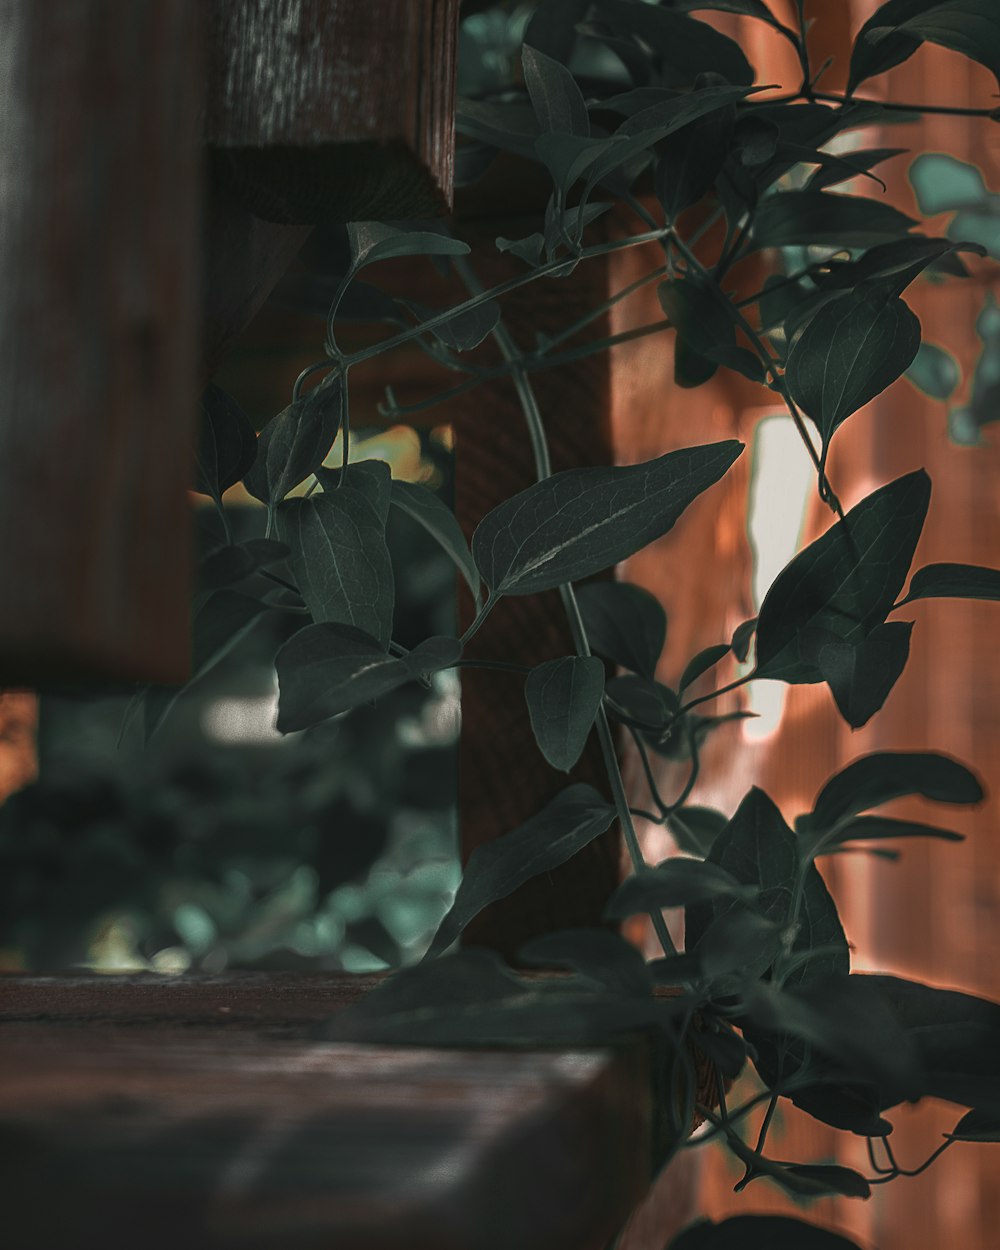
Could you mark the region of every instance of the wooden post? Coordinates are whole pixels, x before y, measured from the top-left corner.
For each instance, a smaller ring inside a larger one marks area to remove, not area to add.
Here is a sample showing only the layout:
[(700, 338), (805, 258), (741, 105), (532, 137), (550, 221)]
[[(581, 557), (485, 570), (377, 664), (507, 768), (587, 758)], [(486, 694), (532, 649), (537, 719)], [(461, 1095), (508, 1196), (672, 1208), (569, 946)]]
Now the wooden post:
[(199, 6), (140, 0), (77, 0), (56, 4), (6, 0), (0, 7), (0, 152), (5, 173), (0, 208), (0, 259), (5, 285), (0, 307), (0, 375), (4, 380), (0, 437), (0, 683), (27, 684), (86, 676), (181, 681), (187, 672), (188, 521), (186, 496), (196, 384), (197, 256), (199, 177), (197, 132), (201, 79)]

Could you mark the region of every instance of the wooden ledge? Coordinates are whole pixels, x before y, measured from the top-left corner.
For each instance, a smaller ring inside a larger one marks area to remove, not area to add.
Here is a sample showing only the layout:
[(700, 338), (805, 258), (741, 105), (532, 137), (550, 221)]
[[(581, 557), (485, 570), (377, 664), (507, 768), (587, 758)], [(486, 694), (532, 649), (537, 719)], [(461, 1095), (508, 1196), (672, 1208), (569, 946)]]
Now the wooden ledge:
[(650, 1170), (650, 1097), (645, 1048), (544, 1051), (454, 1051), (317, 1042), (307, 1037), (313, 1025), (372, 985), (368, 977), (252, 975), (198, 978), (0, 978), (0, 1198), (4, 1211), (4, 1244), (9, 1250), (207, 1247), (334, 1247), (358, 1250), (600, 1250), (646, 1191)]

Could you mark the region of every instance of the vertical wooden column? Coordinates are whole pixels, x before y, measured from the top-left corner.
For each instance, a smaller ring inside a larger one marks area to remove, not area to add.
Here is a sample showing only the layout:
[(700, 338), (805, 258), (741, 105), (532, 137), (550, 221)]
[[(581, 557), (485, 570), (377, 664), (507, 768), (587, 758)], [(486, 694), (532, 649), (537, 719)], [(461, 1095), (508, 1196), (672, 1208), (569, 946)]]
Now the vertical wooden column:
[(28, 684), (80, 676), (178, 681), (186, 676), (189, 544), (186, 494), (196, 385), (197, 257), (199, 182), (198, 117), (201, 89), (199, 6), (156, 0), (5, 0), (0, 7), (0, 264), (5, 278), (0, 307), (0, 588), (0, 682)]

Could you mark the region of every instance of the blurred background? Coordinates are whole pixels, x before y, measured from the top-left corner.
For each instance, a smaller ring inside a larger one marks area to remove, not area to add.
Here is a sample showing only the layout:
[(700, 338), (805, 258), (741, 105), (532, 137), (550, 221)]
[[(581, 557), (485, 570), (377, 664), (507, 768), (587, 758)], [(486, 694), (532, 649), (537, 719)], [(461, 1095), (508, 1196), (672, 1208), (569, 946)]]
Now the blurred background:
[[(458, 680), (441, 674), (430, 689), (412, 686), (329, 724), (282, 738), (274, 730), (275, 689), (271, 659), (288, 620), (268, 613), (213, 672), (175, 700), (150, 741), (127, 689), (0, 694), (0, 825), (0, 969), (183, 972), (248, 968), (383, 969), (419, 958), (458, 884), (455, 817)], [(991, 795), (981, 809), (946, 821), (969, 836), (959, 847), (928, 841), (907, 846), (899, 863), (857, 854), (826, 866), (860, 970), (882, 969), (1000, 999), (1000, 974), (994, 954), (1000, 931), (1000, 671), (995, 661), (1000, 615), (994, 604), (950, 601), (922, 603), (909, 668), (881, 714), (855, 734), (843, 726), (824, 690), (757, 682), (747, 699), (758, 720), (721, 730), (708, 749), (695, 802), (731, 811), (751, 783), (765, 787), (789, 817), (808, 807), (826, 777), (860, 754), (877, 749), (942, 749), (979, 769)], [(999, 449), (992, 423), (1000, 419), (1000, 320), (992, 269), (964, 283), (918, 283), (909, 294), (928, 344), (905, 380), (855, 416), (839, 435), (829, 470), (846, 507), (886, 480), (923, 464), (935, 482), (932, 509), (917, 563), (952, 560), (1000, 566)], [(618, 348), (624, 365), (663, 377), (663, 420), (731, 424), (750, 445), (749, 474), (734, 477), (725, 502), (683, 534), (684, 554), (639, 554), (623, 574), (662, 595), (671, 622), (662, 675), (668, 682), (698, 649), (727, 637), (753, 610), (795, 548), (826, 528), (800, 446), (763, 391), (728, 373), (696, 391), (674, 392), (669, 357), (657, 339)], [(932, 155), (892, 162), (888, 197), (898, 208), (932, 215), (927, 231), (980, 242), (1000, 260), (1000, 143), (995, 123), (945, 115), (850, 135), (857, 147), (902, 146)], [(823, 1200), (810, 1213), (872, 1245), (932, 1250), (948, 1241), (986, 1250), (1000, 1221), (1000, 1164), (990, 1147), (958, 1146), (922, 1177), (878, 1189), (869, 1204)], [(299, 370), (319, 354), (324, 328), (323, 282), (338, 240), (319, 233), (216, 376), (260, 426), (285, 405)], [(411, 403), (431, 393), (425, 358), (403, 352), (353, 397), (354, 457), (387, 459), (396, 477), (423, 482), (451, 499), (454, 467), (448, 426), (393, 423), (378, 412), (387, 382)], [(389, 536), (397, 582), (397, 638), (405, 644), (454, 628), (454, 569), (424, 532), (393, 518)], [(460, 91), (483, 95), (511, 80), (531, 4), (466, 4), (460, 43)], [(942, 49), (924, 46), (911, 60), (870, 84), (872, 97), (976, 106), (995, 99), (995, 83), (986, 71)], [(824, 86), (842, 90), (852, 34), (877, 6), (867, 0), (810, 0), (814, 65), (833, 55)], [(787, 1209), (788, 1201), (762, 1185), (736, 1197), (727, 1153), (703, 1150), (696, 1207), (709, 1215)], [(798, 1115), (784, 1117), (774, 1148), (794, 1158), (836, 1159), (867, 1171), (862, 1146)], [(718, 13), (710, 18), (742, 42), (762, 81), (797, 86), (798, 64), (764, 25)], [(897, 1154), (905, 1165), (922, 1161), (956, 1117), (947, 1108), (933, 1105), (898, 1112)], [(633, 429), (625, 411), (612, 414), (622, 459), (657, 454), (659, 431)], [(227, 499), (239, 538), (263, 534), (262, 510), (235, 489)], [(197, 540), (204, 551), (221, 541), (208, 508), (198, 512)], [(771, 0), (782, 21), (794, 22), (794, 0)], [(941, 816), (915, 803), (896, 812), (934, 821)], [(670, 852), (648, 829), (649, 854)]]

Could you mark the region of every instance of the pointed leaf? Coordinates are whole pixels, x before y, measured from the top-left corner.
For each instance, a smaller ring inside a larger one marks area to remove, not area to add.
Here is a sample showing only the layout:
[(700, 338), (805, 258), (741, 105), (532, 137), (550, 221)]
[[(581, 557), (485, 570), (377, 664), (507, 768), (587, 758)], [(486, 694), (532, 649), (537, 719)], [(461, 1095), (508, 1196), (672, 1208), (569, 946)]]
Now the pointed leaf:
[(534, 736), (543, 755), (553, 767), (568, 772), (581, 756), (604, 693), (604, 665), (598, 658), (573, 656), (547, 662), (532, 669), (525, 682), (525, 695)]
[(734, 655), (741, 664), (745, 662), (749, 653), (750, 642), (755, 634), (757, 625), (757, 618), (755, 617), (743, 622), (734, 632), (730, 645)]
[(731, 651), (729, 644), (717, 644), (702, 650), (686, 665), (677, 690), (681, 693), (707, 671), (713, 667)]
[(851, 59), (849, 92), (861, 82), (902, 62), (925, 40), (957, 52), (991, 70), (1000, 85), (1000, 9), (990, 0), (888, 0), (863, 25), (857, 37)]
[(855, 644), (835, 642), (824, 645), (819, 650), (817, 666), (830, 687), (842, 716), (855, 729), (861, 727), (881, 708), (903, 670), (908, 657), (912, 624), (895, 622), (877, 627), (868, 637)]
[(614, 817), (614, 809), (591, 785), (577, 784), (566, 788), (525, 824), (498, 839), (478, 846), (470, 857), (452, 907), (444, 918), (425, 957), (431, 959), (443, 952), (456, 940), (467, 925), (489, 904), (509, 895), (527, 880), (558, 867), (609, 828)]
[(652, 680), (665, 642), (667, 623), (664, 609), (656, 597), (643, 588), (628, 583), (599, 580), (582, 586), (575, 592), (591, 649), (620, 665)]
[(528, 594), (580, 579), (614, 565), (668, 531), (693, 499), (722, 477), (743, 449), (743, 445), (733, 440), (699, 447), (688, 448), (633, 466), (574, 469), (555, 474), (496, 506), (480, 523), (473, 537), (473, 557), (493, 595)]
[(194, 490), (219, 500), (226, 489), (242, 479), (252, 466), (257, 454), (257, 437), (253, 425), (235, 399), (215, 384), (209, 384), (203, 393), (201, 401), (201, 420), (196, 458), (196, 470)]
[(391, 503), (423, 527), (439, 544), (456, 566), (466, 581), (478, 605), (480, 601), (480, 576), (461, 528), (454, 514), (434, 492), (416, 483), (394, 480), (391, 489)]
[(291, 550), (289, 563), (300, 591), (315, 621), (351, 625), (372, 635), (383, 648), (391, 636), (394, 596), (393, 572), (385, 537), (385, 527), (366, 495), (348, 485), (307, 499), (292, 499), (281, 505), (278, 513), (280, 534)]
[(611, 679), (606, 683), (605, 691), (611, 704), (609, 712), (624, 723), (631, 723), (646, 729), (655, 730), (662, 729), (675, 718), (680, 706), (676, 694), (662, 683), (635, 675), (626, 675)]
[(693, 83), (702, 72), (721, 74), (729, 83), (746, 86), (753, 82), (754, 72), (738, 44), (715, 30), (706, 23), (690, 18), (683, 14), (654, 5), (635, 3), (630, 0), (600, 0), (594, 7), (599, 17), (607, 21), (615, 31), (642, 39), (672, 72), (672, 78), (682, 82)]
[(1000, 1108), (973, 1109), (965, 1114), (948, 1136), (956, 1140), (963, 1141), (996, 1143), (1000, 1141)]
[(878, 752), (858, 758), (828, 781), (819, 794), (811, 814), (800, 821), (800, 827), (812, 830), (828, 830), (851, 817), (900, 797), (918, 795), (935, 801), (959, 804), (976, 804), (983, 798), (983, 789), (973, 773), (957, 761), (938, 753), (912, 752)]
[(845, 643), (858, 643), (884, 621), (905, 578), (923, 523), (929, 499), (930, 482), (922, 470), (898, 479), (867, 496), (840, 521), (796, 556), (773, 583), (762, 604), (757, 627), (757, 675), (793, 682), (812, 682), (823, 679), (814, 663), (803, 657), (801, 648), (810, 630), (826, 631)]
[(471, 250), (467, 244), (443, 234), (434, 232), (402, 230), (379, 222), (352, 222), (346, 226), (351, 256), (351, 271), (356, 272), (366, 265), (382, 260), (397, 257), (419, 255), (445, 256), (450, 255), (466, 255)]
[(980, 566), (952, 563), (942, 563), (925, 566), (914, 573), (902, 604), (921, 599), (948, 597), (985, 600), (1000, 600), (1000, 570)]
[(642, 954), (634, 945), (618, 935), (603, 929), (581, 928), (543, 934), (530, 940), (518, 953), (518, 960), (536, 966), (566, 968), (614, 991), (642, 995), (651, 995), (653, 982)]
[(667, 826), (674, 838), (680, 850), (686, 853), (703, 857), (708, 856), (715, 841), (728, 824), (728, 818), (721, 812), (708, 808), (692, 805), (686, 805), (678, 810), (672, 812), (667, 818)]
[(290, 491), (318, 468), (330, 450), (340, 427), (342, 411), (342, 386), (338, 376), (331, 381), (323, 383), (282, 411), (268, 423), (258, 437), (256, 462), (244, 478), (245, 487), (251, 495), (272, 507), (281, 502)]
[(800, 246), (867, 247), (906, 235), (916, 222), (884, 202), (864, 197), (817, 191), (799, 191), (783, 191), (767, 196), (759, 206), (752, 228), (752, 239), (754, 248)]
[(912, 363), (920, 343), (920, 323), (908, 306), (883, 285), (864, 287), (830, 300), (793, 343), (786, 364), (785, 379), (793, 399), (805, 413), (815, 421), (826, 445), (843, 421), (894, 382)]
[(756, 898), (756, 889), (740, 882), (719, 865), (706, 861), (677, 857), (662, 862), (655, 867), (642, 869), (629, 876), (614, 893), (605, 908), (604, 918), (619, 920), (636, 914), (683, 906), (711, 899), (726, 898), (746, 901)]
[(817, 152), (816, 156), (823, 159), (821, 165), (808, 180), (804, 189), (815, 191), (822, 190), (867, 173), (874, 167), (889, 159), (906, 153), (907, 149), (899, 148), (879, 148), (854, 151), (845, 156), (839, 156), (828, 159), (832, 154)]
[(590, 132), (589, 116), (583, 97), (570, 71), (561, 63), (525, 44), (522, 50), (522, 62), (525, 84), (542, 133), (557, 132), (589, 137)]
[(673, 221), (681, 211), (698, 202), (712, 187), (728, 156), (734, 125), (734, 108), (728, 107), (715, 110), (681, 128), (658, 144), (655, 178), (655, 189), (668, 221)]
[(824, 836), (823, 843), (823, 853), (838, 846), (857, 841), (875, 841), (911, 837), (925, 837), (953, 842), (963, 841), (965, 836), (952, 831), (916, 822), (868, 815), (857, 817), (845, 824), (840, 825), (833, 834)]

